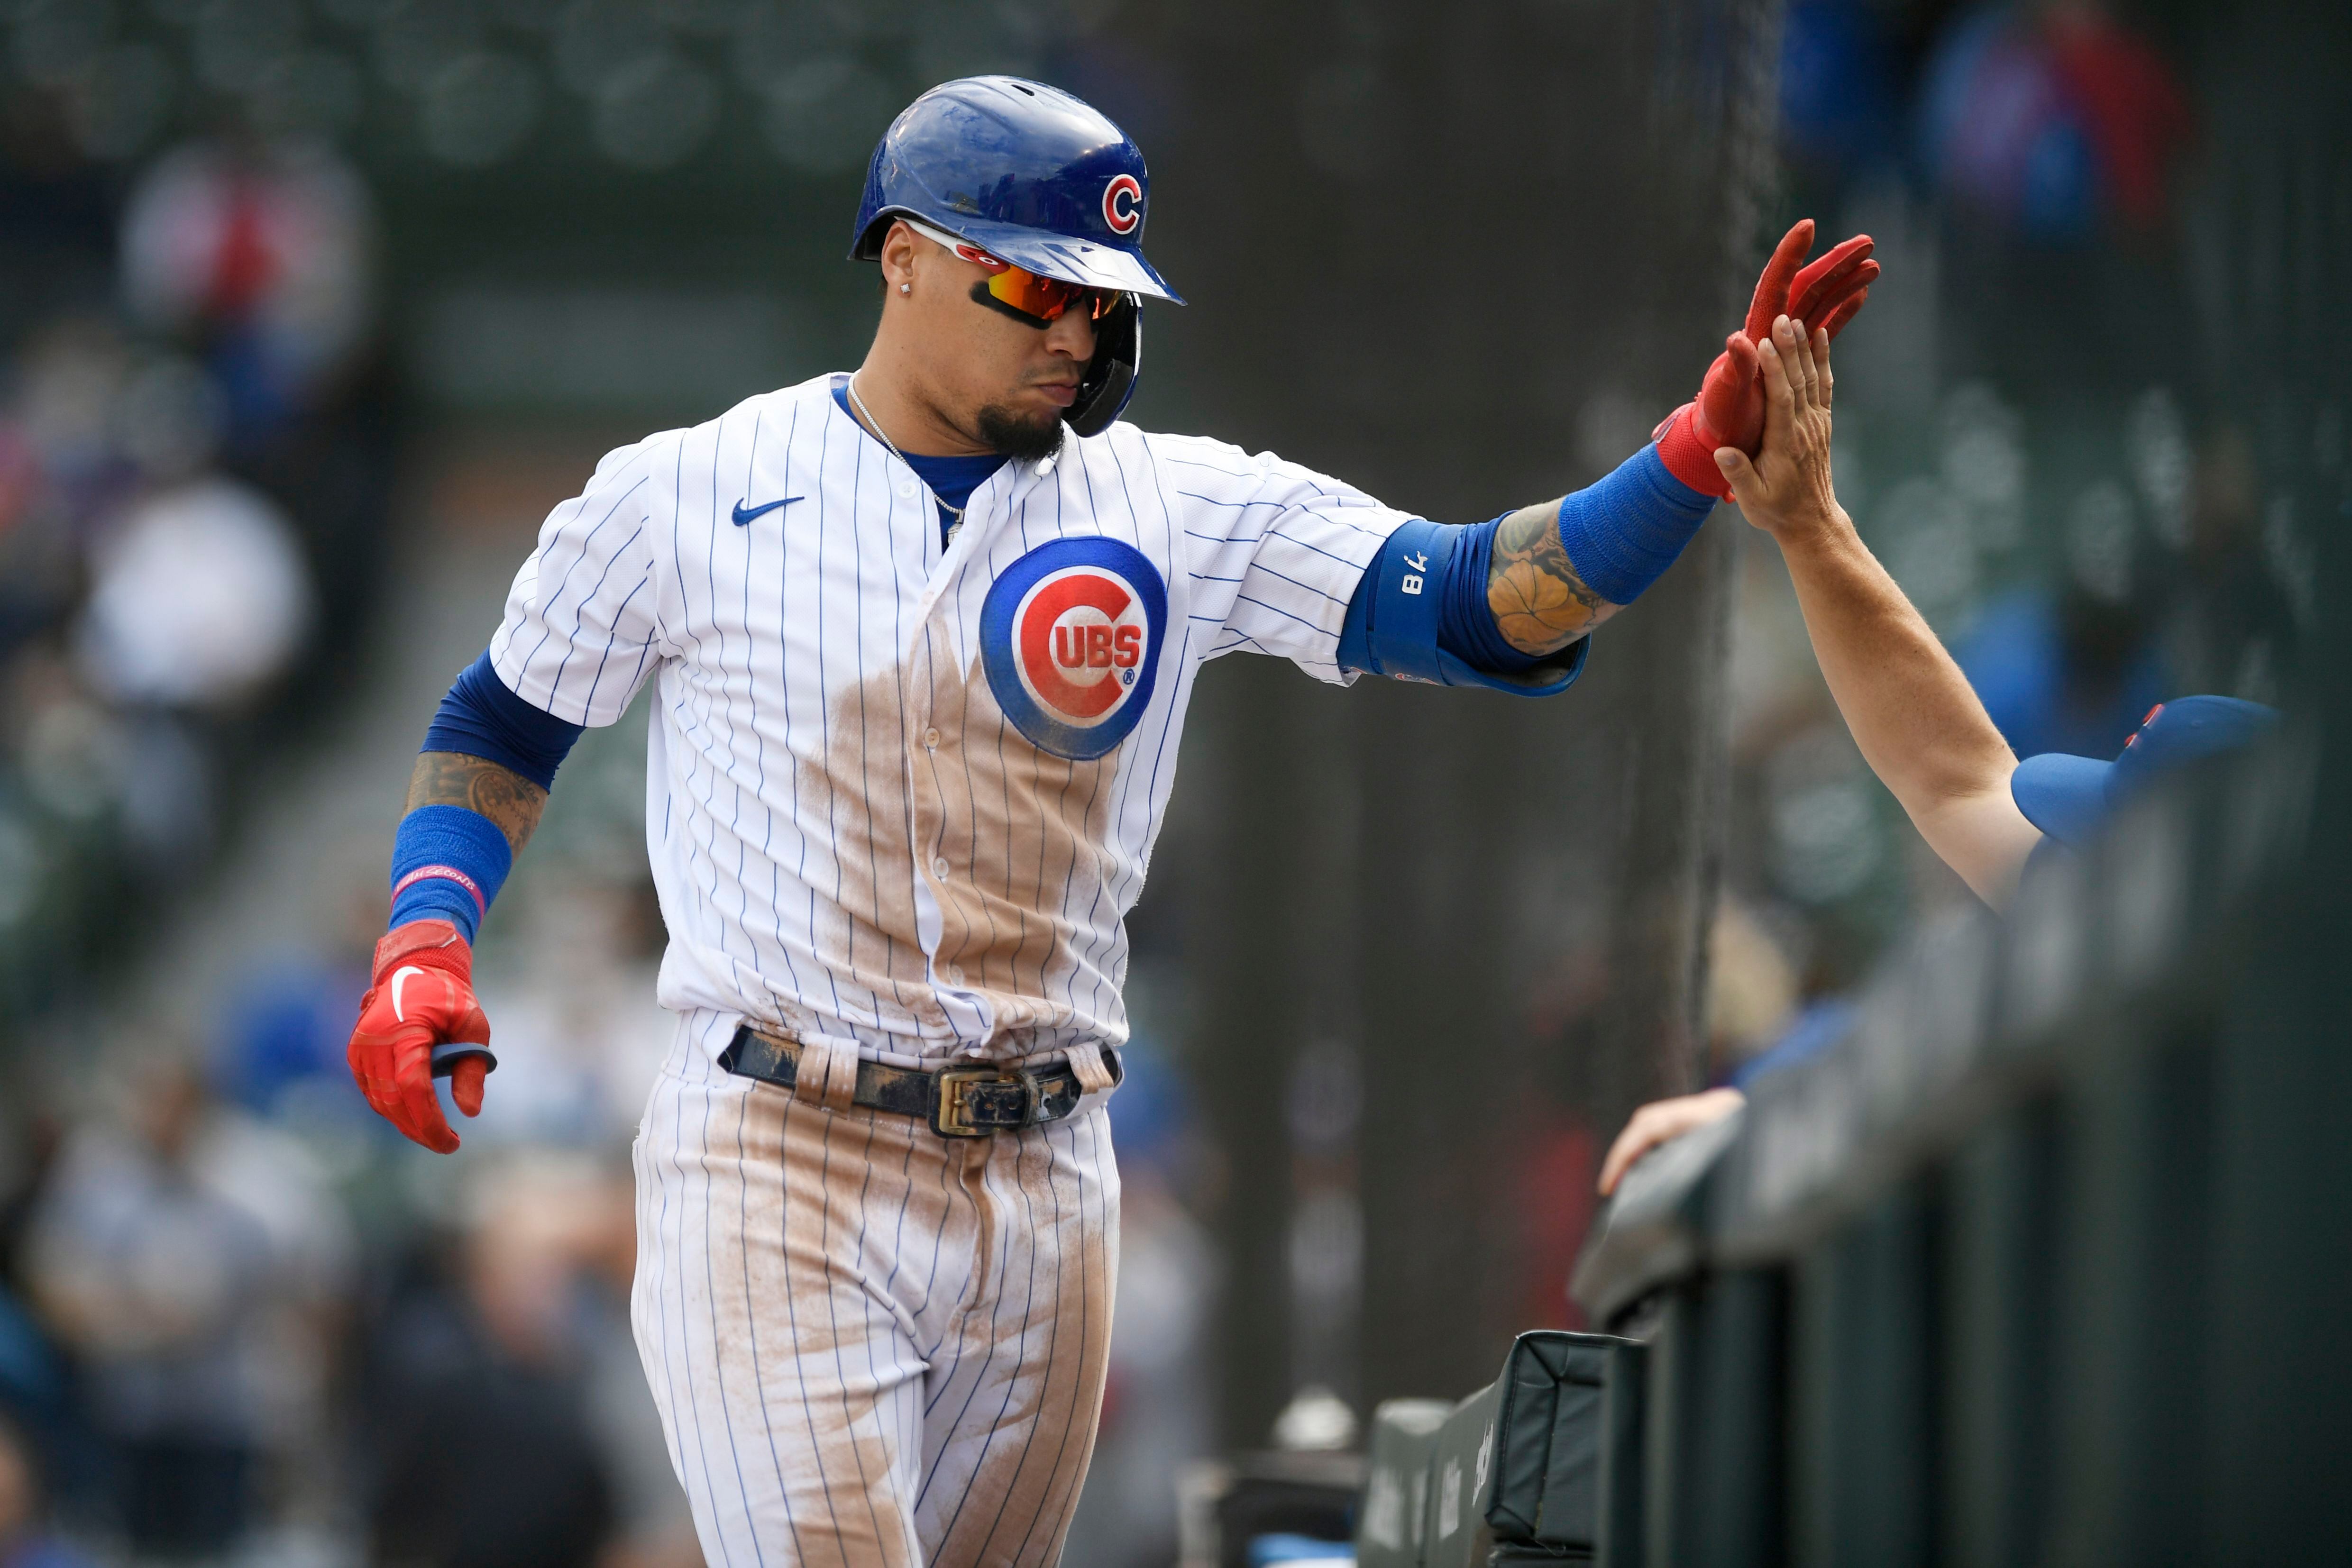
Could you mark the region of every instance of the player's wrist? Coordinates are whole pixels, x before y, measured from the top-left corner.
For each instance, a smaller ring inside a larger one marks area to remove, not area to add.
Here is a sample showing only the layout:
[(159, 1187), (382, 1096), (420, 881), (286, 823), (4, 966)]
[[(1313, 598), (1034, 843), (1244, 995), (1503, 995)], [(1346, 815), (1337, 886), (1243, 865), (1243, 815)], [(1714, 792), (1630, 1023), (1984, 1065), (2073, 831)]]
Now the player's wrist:
[(1714, 459), (1714, 452), (1724, 444), (1706, 425), (1695, 401), (1678, 407), (1659, 427), (1653, 437), (1661, 460), (1671, 476), (1693, 491), (1721, 500), (1730, 497), (1730, 484)]
[(403, 965), (440, 969), (470, 985), (470, 943), (452, 920), (438, 918), (411, 920), (394, 927), (377, 942), (373, 953), (372, 973), (374, 982), (380, 985), (387, 973)]

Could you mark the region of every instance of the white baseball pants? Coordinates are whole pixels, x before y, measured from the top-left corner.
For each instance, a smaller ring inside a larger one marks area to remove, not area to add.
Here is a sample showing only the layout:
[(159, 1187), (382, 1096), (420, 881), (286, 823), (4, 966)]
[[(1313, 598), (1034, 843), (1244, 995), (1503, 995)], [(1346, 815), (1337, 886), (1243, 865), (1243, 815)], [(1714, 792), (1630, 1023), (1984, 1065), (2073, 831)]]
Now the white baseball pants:
[(864, 1109), (836, 1110), (720, 1070), (697, 1034), (716, 1020), (689, 1017), (654, 1088), (635, 1149), (638, 1245), (632, 1303), (634, 1332), (710, 1568), (1050, 1564), (1055, 1561), (1090, 1458), (1103, 1389), (1118, 1254), (1119, 1188), (1107, 1117), (1098, 1110), (1049, 1126), (980, 1139), (942, 1139), (917, 1119)]

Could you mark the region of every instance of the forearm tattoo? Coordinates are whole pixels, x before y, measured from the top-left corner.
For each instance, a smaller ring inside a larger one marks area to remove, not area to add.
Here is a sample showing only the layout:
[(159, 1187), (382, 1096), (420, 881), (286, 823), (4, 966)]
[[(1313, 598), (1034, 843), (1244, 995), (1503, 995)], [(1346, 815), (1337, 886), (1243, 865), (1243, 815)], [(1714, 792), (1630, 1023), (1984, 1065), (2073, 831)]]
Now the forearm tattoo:
[(499, 827), (518, 856), (541, 820), (548, 792), (500, 765), (480, 758), (459, 753), (429, 751), (420, 754), (412, 774), (405, 808), (409, 811), (429, 805), (454, 805), (475, 810)]
[(1577, 574), (1561, 542), (1558, 501), (1521, 508), (1500, 522), (1494, 540), (1486, 600), (1499, 631), (1514, 649), (1531, 655), (1550, 654), (1586, 633), (1618, 608), (1590, 589)]

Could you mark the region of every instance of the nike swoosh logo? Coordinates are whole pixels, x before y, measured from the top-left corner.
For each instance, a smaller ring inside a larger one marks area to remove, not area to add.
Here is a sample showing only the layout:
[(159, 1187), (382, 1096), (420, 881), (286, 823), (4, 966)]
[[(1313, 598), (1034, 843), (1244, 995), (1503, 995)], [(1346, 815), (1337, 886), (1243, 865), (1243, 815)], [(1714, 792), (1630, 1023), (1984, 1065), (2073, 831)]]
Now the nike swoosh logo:
[(409, 977), (422, 975), (425, 971), (416, 967), (404, 967), (396, 971), (392, 980), (392, 1000), (397, 1021), (405, 1022), (402, 1000), (405, 982)]
[(739, 500), (732, 509), (732, 521), (736, 527), (746, 527), (753, 520), (768, 512), (790, 504), (803, 497), (793, 496), (764, 503), (757, 507), (750, 507), (742, 500)]

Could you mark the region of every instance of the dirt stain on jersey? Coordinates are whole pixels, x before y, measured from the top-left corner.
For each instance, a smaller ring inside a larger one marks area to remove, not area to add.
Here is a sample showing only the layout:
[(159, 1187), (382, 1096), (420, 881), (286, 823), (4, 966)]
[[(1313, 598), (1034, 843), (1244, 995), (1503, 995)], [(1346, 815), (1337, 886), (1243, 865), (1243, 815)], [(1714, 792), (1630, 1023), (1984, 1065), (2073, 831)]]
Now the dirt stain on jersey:
[(803, 833), (830, 846), (834, 866), (831, 887), (814, 866), (806, 874), (820, 898), (814, 926), (819, 954), (855, 985), (871, 990), (886, 1012), (895, 1005), (905, 1019), (936, 1027), (943, 1023), (932, 997), (916, 921), (903, 669), (894, 665), (842, 692), (831, 704), (824, 754), (797, 759), (797, 810)]
[(1078, 921), (1108, 898), (1116, 863), (1108, 838), (1118, 754), (1076, 762), (1042, 752), (1005, 718), (975, 660), (959, 668), (947, 631), (934, 623), (906, 664), (877, 672), (835, 700), (824, 756), (800, 762), (801, 816), (832, 843), (836, 874), (829, 915), (820, 915), (819, 941), (856, 982), (927, 1022), (940, 1019), (917, 928), (914, 880), (925, 878), (942, 914), (937, 972), (992, 1004), (998, 1039), (1067, 1024), (1107, 1005), (1118, 981), (1082, 944), (1099, 920)]
[(910, 722), (916, 726), (914, 841), (932, 862), (919, 868), (929, 878), (942, 915), (939, 972), (989, 998), (1000, 1036), (1066, 1024), (1101, 1007), (1117, 981), (1082, 945), (1096, 922), (1079, 923), (1107, 899), (1115, 863), (1108, 832), (1118, 753), (1076, 762), (1040, 750), (1005, 717), (975, 658), (959, 667), (945, 629), (934, 624), (916, 651), (909, 670)]

